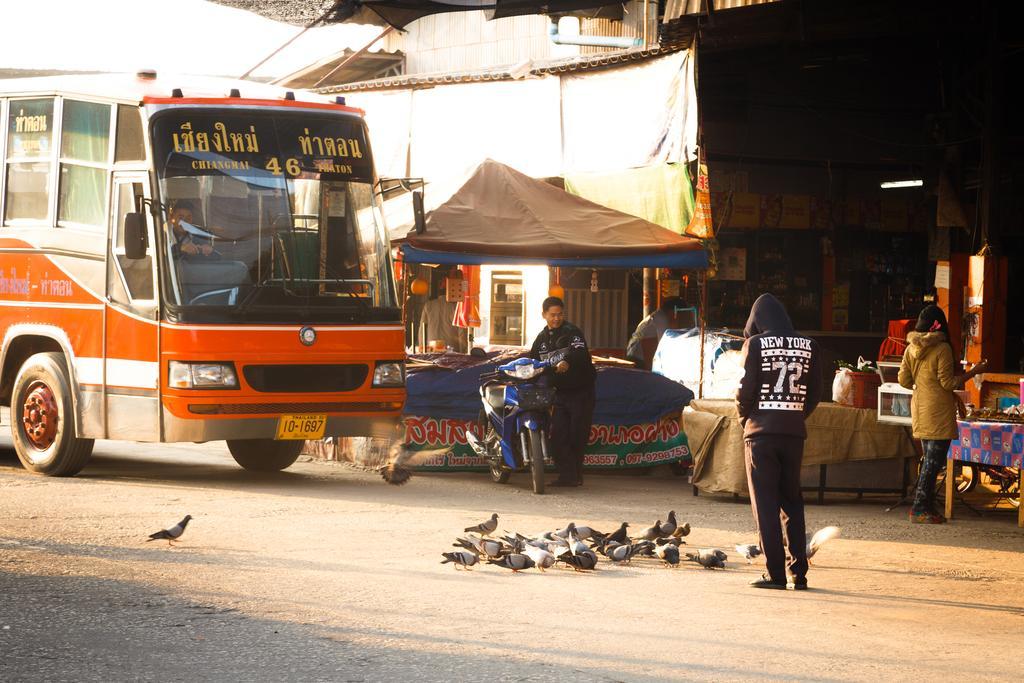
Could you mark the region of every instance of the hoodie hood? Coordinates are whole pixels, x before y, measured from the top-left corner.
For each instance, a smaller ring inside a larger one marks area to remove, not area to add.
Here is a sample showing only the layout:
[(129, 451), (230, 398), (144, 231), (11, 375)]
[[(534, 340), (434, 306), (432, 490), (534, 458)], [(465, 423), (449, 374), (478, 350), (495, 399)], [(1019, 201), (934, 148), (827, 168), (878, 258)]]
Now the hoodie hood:
[(907, 336), (908, 347), (907, 352), (914, 358), (922, 358), (932, 349), (941, 344), (948, 342), (946, 333), (936, 331), (923, 333), (919, 332), (910, 332)]
[(763, 294), (753, 304), (743, 335), (748, 338), (756, 335), (768, 333), (794, 333), (794, 328), (790, 318), (783, 305), (777, 298), (770, 294)]

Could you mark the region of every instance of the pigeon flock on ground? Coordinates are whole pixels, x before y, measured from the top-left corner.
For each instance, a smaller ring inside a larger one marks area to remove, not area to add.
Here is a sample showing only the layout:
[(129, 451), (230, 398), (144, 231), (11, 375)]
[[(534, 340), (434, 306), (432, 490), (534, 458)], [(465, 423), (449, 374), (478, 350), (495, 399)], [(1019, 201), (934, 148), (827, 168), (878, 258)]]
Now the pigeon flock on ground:
[[(464, 536), (458, 537), (453, 545), (461, 550), (442, 553), (442, 564), (450, 563), (457, 569), (470, 570), (481, 562), (517, 572), (534, 568), (542, 572), (559, 564), (579, 572), (596, 570), (601, 555), (614, 565), (626, 565), (638, 558), (647, 558), (659, 561), (665, 566), (676, 567), (685, 561), (696, 563), (706, 569), (724, 569), (729, 556), (718, 548), (703, 548), (681, 554), (680, 548), (691, 531), (690, 523), (678, 524), (675, 511), (669, 511), (665, 523), (660, 519), (637, 535), (629, 536), (629, 522), (624, 522), (612, 533), (603, 533), (590, 526), (570, 522), (565, 528), (530, 537), (516, 532), (493, 538), (498, 528), (499, 514), (495, 513), (485, 521), (464, 529)], [(180, 539), (193, 517), (188, 514), (174, 526), (149, 534), (147, 541), (167, 540), (170, 547)], [(807, 542), (807, 555), (809, 562), (825, 543), (841, 534), (838, 527), (828, 526), (815, 533)], [(750, 564), (763, 553), (758, 544), (737, 544), (734, 550)]]
[[(706, 569), (724, 569), (729, 556), (718, 548), (702, 548), (683, 553), (679, 550), (692, 529), (688, 523), (678, 524), (675, 512), (670, 510), (663, 523), (661, 519), (635, 536), (628, 533), (629, 523), (624, 521), (613, 533), (603, 533), (590, 526), (570, 522), (565, 528), (530, 536), (511, 531), (496, 537), (499, 515), (495, 513), (486, 521), (464, 529), (464, 535), (457, 538), (453, 546), (459, 550), (442, 553), (442, 564), (452, 564), (456, 570), (470, 570), (479, 564), (493, 565), (515, 573), (534, 568), (542, 572), (552, 567), (561, 566), (580, 572), (588, 572), (596, 569), (599, 562), (608, 562), (614, 565), (628, 565), (638, 558), (659, 561), (666, 567), (676, 567), (685, 562), (693, 562)], [(826, 527), (815, 534), (808, 542), (808, 557), (813, 556), (823, 543), (839, 534), (838, 527)], [(756, 544), (736, 545), (736, 551), (750, 562), (763, 553)]]

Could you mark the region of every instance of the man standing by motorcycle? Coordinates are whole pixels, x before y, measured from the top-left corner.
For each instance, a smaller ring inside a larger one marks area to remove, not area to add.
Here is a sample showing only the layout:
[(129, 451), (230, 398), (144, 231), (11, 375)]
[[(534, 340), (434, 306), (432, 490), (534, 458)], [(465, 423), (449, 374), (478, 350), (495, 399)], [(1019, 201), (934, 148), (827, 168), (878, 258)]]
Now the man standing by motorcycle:
[(582, 330), (564, 320), (564, 302), (559, 297), (547, 297), (542, 304), (543, 316), (547, 326), (537, 337), (531, 349), (531, 358), (549, 361), (554, 369), (552, 384), (556, 390), (552, 415), (550, 440), (558, 476), (549, 486), (582, 486), (584, 450), (588, 443), (595, 400), (595, 385), (596, 373)]

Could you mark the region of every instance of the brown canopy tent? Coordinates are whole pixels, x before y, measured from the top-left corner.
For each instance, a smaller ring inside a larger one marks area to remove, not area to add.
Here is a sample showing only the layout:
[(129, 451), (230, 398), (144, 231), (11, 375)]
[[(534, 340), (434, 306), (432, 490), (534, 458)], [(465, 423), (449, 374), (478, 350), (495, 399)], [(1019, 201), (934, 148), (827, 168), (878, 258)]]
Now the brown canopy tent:
[(403, 260), (412, 263), (450, 264), (544, 264), (549, 266), (628, 268), (655, 267), (701, 269), (707, 267), (707, 254), (699, 240), (682, 236), (646, 220), (605, 207), (523, 174), (508, 166), (492, 160), (485, 160), (451, 198), (429, 213), (423, 233), (410, 231), (400, 247)]

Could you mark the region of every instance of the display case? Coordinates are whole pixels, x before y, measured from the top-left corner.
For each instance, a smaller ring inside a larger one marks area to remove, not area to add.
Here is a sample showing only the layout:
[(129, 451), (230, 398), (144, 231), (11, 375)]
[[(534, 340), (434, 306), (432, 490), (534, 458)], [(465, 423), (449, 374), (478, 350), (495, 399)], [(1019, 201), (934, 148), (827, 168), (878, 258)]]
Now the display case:
[(885, 381), (878, 389), (877, 414), (877, 422), (884, 423), (906, 425), (911, 425), (911, 399), (913, 391), (902, 387), (899, 383)]

